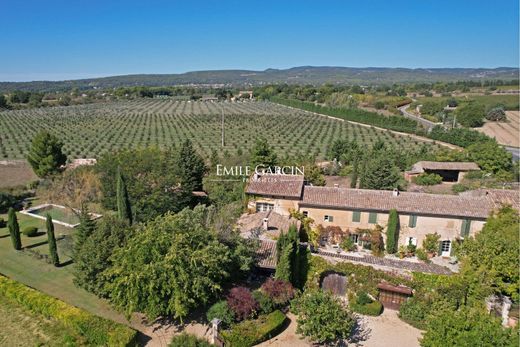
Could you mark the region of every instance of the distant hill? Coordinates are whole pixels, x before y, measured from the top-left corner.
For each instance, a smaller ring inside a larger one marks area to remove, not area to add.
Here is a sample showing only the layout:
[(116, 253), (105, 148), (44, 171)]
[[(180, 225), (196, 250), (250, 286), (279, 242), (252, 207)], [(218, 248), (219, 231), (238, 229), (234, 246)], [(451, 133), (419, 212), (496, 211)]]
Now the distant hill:
[(400, 83), (448, 81), (501, 79), (506, 80), (517, 79), (519, 74), (519, 68), (502, 67), (493, 69), (467, 68), (437, 68), (431, 69), (381, 68), (317, 67), (305, 66), (286, 69), (268, 69), (263, 71), (241, 70), (229, 70), (197, 71), (178, 74), (144, 74), (115, 76), (100, 78), (60, 81), (8, 82), (0, 82), (0, 91), (26, 90), (37, 91), (51, 91), (64, 90), (76, 87), (80, 89), (105, 88), (111, 88), (129, 86), (153, 86), (202, 85), (255, 86), (274, 83), (305, 84), (321, 84), (325, 83), (342, 84), (357, 84), (366, 85)]

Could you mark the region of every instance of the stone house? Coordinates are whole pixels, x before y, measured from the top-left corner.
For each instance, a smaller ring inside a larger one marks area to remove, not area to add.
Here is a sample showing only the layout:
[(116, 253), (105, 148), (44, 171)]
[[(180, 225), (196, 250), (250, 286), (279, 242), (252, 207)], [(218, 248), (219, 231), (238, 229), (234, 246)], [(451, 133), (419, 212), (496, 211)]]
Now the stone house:
[(312, 186), (305, 185), (303, 176), (268, 175), (252, 178), (246, 189), (246, 193), (249, 197), (248, 207), (251, 212), (258, 212), (272, 210), (279, 214), (288, 216), (291, 210), (295, 210), (313, 219), (315, 225), (336, 226), (349, 231), (350, 236), (355, 243), (360, 243), (360, 239), (355, 230), (372, 229), (378, 224), (386, 230), (390, 210), (394, 209), (398, 212), (400, 225), (398, 245), (407, 245), (411, 243), (420, 247), (427, 234), (436, 233), (440, 234), (439, 255), (448, 257), (452, 251), (453, 242), (472, 236), (482, 229), (489, 214), (504, 204), (509, 204), (516, 208), (520, 207), (518, 191), (508, 190), (489, 190), (457, 195), (447, 195), (420, 193)]

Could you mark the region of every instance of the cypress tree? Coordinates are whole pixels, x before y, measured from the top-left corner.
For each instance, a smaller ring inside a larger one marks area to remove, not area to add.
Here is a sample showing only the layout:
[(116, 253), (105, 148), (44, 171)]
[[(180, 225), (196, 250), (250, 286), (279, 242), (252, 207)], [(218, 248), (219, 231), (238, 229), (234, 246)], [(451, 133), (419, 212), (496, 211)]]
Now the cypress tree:
[(94, 231), (96, 227), (95, 222), (91, 219), (89, 211), (87, 205), (83, 204), (79, 216), (80, 223), (76, 230), (74, 241), (74, 258), (76, 258), (80, 251), (82, 246), (85, 241)]
[(118, 168), (117, 175), (116, 199), (118, 212), (118, 217), (123, 220), (127, 220), (132, 225), (132, 217), (131, 208), (128, 196), (128, 194), (125, 182), (121, 172), (120, 168)]
[(293, 255), (293, 244), (288, 244), (283, 249), (278, 261), (275, 274), (275, 278), (289, 282), (291, 281), (291, 259)]
[(54, 227), (53, 223), (52, 218), (49, 213), (48, 215), (47, 213), (46, 225), (47, 229), (47, 234), (49, 247), (49, 251), (51, 259), (53, 265), (57, 267), (60, 264), (57, 248), (55, 236), (54, 231)]
[(11, 207), (8, 212), (8, 228), (10, 235), (13, 247), (16, 250), (21, 250), (22, 247), (20, 234), (18, 220), (17, 222), (17, 217), (14, 209)]
[(386, 249), (387, 253), (392, 254), (396, 253), (397, 249), (399, 226), (399, 217), (397, 211), (393, 208), (389, 213), (388, 224), (386, 234)]

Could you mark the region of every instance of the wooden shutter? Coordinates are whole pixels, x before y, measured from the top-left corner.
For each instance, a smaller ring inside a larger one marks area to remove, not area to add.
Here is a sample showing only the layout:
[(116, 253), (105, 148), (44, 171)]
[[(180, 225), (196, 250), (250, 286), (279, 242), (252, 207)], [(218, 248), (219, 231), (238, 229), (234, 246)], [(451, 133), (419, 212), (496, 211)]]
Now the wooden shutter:
[(370, 212), (369, 215), (369, 223), (372, 224), (376, 224), (377, 220), (377, 213), (373, 212)]
[(409, 227), (411, 228), (415, 228), (416, 226), (417, 219), (417, 215), (410, 215), (409, 218)]
[(462, 221), (461, 232), (461, 236), (465, 238), (469, 236), (470, 229), (471, 223), (471, 221), (466, 219)]
[(360, 222), (361, 216), (361, 212), (359, 211), (353, 211), (352, 220), (354, 222)]

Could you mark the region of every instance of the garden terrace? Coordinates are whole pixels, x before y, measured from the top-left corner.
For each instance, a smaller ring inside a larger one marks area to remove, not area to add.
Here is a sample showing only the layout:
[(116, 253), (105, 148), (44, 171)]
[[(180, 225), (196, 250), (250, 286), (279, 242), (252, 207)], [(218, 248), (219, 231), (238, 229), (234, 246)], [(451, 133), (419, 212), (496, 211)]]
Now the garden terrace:
[[(38, 131), (47, 130), (64, 142), (64, 151), (69, 159), (82, 158), (97, 158), (104, 153), (125, 148), (140, 148), (148, 146), (168, 148), (174, 145), (178, 146), (186, 139), (190, 139), (198, 152), (209, 159), (212, 149), (220, 148), (220, 153), (233, 155), (240, 151), (247, 153), (253, 146), (255, 137), (262, 136), (268, 139), (271, 147), (281, 156), (303, 154), (312, 154), (321, 159), (325, 157), (335, 139), (354, 139), (361, 144), (371, 145), (378, 139), (401, 148), (415, 147), (423, 142), (410, 137), (346, 122), (339, 122), (335, 119), (323, 117), (268, 102), (198, 102), (150, 99), (139, 100), (74, 106), (4, 111), (0, 112), (0, 158), (19, 159), (26, 157), (32, 139)], [(225, 147), (221, 147), (221, 128), (222, 114), (225, 114)], [(437, 145), (430, 145), (432, 149)]]

